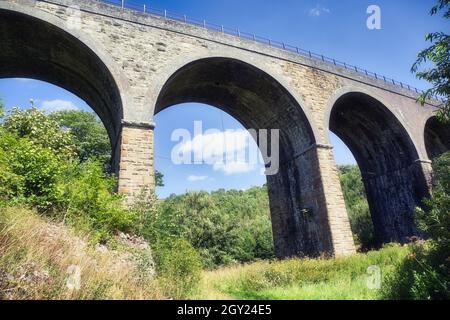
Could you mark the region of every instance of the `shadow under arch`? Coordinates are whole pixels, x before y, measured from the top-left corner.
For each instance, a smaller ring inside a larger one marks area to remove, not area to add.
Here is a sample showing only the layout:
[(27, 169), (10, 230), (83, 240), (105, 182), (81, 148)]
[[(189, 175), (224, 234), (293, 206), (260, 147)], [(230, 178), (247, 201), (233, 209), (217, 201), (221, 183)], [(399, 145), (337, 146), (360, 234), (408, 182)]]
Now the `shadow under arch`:
[[(317, 156), (313, 149), (316, 143), (316, 138), (304, 112), (294, 97), (278, 82), (271, 76), (255, 66), (233, 58), (213, 57), (196, 60), (185, 65), (175, 72), (162, 87), (155, 105), (155, 114), (168, 107), (184, 103), (194, 102), (212, 105), (231, 115), (247, 129), (280, 129), (279, 153), (280, 167), (277, 174), (267, 176), (274, 242), (276, 255), (280, 257), (299, 255), (317, 256), (324, 252), (332, 251), (331, 238), (329, 228), (324, 221), (324, 204), (317, 198), (324, 198), (319, 195), (322, 191), (319, 183), (311, 183), (317, 175), (318, 167)], [(305, 214), (306, 207), (317, 214), (309, 216)]]
[(366, 192), (374, 226), (376, 239), (379, 244), (395, 241), (400, 242), (407, 242), (410, 236), (422, 236), (414, 221), (414, 213), (417, 206), (421, 206), (422, 199), (429, 196), (429, 189), (422, 169), (417, 150), (407, 131), (396, 117), (383, 103), (369, 95), (361, 92), (348, 92), (341, 95), (335, 102), (330, 111), (329, 129), (335, 134), (347, 145), (353, 154), (360, 168)]
[(105, 126), (114, 151), (120, 134), (121, 122), (123, 115), (121, 92), (118, 86), (120, 75), (103, 54), (98, 54), (99, 45), (80, 40), (85, 36), (82, 36), (64, 27), (64, 21), (35, 9), (21, 6), (17, 8), (13, 5), (1, 4), (0, 9), (0, 42), (2, 46), (0, 53), (0, 78), (16, 77), (21, 78), (30, 78), (47, 82), (68, 90), (82, 99), (95, 111)]
[(431, 116), (427, 121), (425, 125), (424, 135), (425, 141), (425, 145), (427, 153), (429, 159), (432, 160), (446, 152), (450, 150), (450, 124), (439, 121), (436, 116)]

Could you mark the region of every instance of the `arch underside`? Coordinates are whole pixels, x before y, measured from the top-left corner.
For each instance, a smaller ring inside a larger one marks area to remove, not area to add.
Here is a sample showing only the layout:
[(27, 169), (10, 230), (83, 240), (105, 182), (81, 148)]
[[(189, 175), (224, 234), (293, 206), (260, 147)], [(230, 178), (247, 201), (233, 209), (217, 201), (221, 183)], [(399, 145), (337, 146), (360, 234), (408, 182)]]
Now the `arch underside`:
[(383, 104), (365, 94), (359, 93), (350, 93), (341, 97), (335, 104), (332, 110), (330, 121), (330, 130), (340, 137), (352, 152), (360, 168), (368, 200), (377, 240), (379, 244), (393, 241), (406, 242), (409, 237), (421, 235), (414, 222), (414, 213), (417, 206), (421, 206), (423, 198), (429, 195), (426, 181), (419, 161), (417, 152), (407, 132), (396, 118)]
[(433, 160), (437, 157), (450, 150), (450, 124), (439, 121), (436, 117), (431, 117), (427, 122), (425, 128), (425, 143), (426, 149), (429, 159)]
[(122, 116), (122, 106), (119, 91), (111, 74), (105, 65), (95, 53), (78, 39), (61, 29), (49, 23), (31, 16), (8, 10), (0, 10), (0, 78), (14, 77), (31, 78), (48, 82), (63, 88), (73, 93), (82, 99), (95, 111), (106, 127), (112, 144), (115, 144), (119, 133)]
[[(288, 91), (269, 75), (253, 66), (237, 60), (226, 58), (207, 58), (190, 63), (176, 72), (163, 87), (156, 104), (155, 113), (173, 105), (189, 102), (205, 103), (219, 108), (236, 118), (246, 129), (280, 129), (280, 169), (277, 174), (267, 176), (274, 239), (276, 254), (280, 257), (299, 255), (318, 255), (325, 251), (331, 251), (329, 231), (319, 212), (321, 209), (315, 197), (322, 191), (310, 185), (317, 173), (318, 168), (315, 151), (303, 152), (315, 144), (315, 139), (307, 119), (300, 106)], [(309, 217), (304, 212), (306, 207), (318, 213)]]

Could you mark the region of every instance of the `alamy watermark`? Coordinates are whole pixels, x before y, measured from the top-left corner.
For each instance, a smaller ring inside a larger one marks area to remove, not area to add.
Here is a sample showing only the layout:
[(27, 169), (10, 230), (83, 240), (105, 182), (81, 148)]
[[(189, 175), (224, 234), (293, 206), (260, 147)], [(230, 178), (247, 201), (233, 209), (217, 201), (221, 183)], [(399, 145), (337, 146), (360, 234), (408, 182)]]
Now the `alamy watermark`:
[(75, 5), (70, 5), (66, 10), (67, 19), (66, 21), (66, 25), (69, 30), (80, 30), (82, 27), (81, 11), (79, 6)]
[(67, 272), (68, 276), (66, 280), (66, 285), (69, 290), (80, 290), (81, 288), (81, 267), (76, 265), (72, 265), (67, 268)]
[(177, 143), (171, 152), (171, 159), (174, 165), (190, 164), (206, 164), (214, 166), (215, 169), (224, 169), (225, 172), (242, 167), (254, 167), (261, 164), (265, 167), (260, 174), (273, 175), (278, 174), (279, 168), (279, 129), (250, 129), (246, 130), (242, 129), (220, 131), (219, 129), (210, 129), (203, 131), (203, 123), (195, 120), (193, 136), (189, 130), (181, 128), (173, 131), (171, 136), (171, 140)]
[(369, 5), (367, 9), (367, 14), (369, 14), (369, 17), (367, 18), (366, 25), (369, 30), (380, 30), (381, 28), (381, 8), (377, 5)]
[(367, 268), (367, 276), (368, 274), (366, 281), (367, 288), (371, 290), (379, 290), (381, 287), (381, 271), (380, 267), (375, 265), (372, 265)]

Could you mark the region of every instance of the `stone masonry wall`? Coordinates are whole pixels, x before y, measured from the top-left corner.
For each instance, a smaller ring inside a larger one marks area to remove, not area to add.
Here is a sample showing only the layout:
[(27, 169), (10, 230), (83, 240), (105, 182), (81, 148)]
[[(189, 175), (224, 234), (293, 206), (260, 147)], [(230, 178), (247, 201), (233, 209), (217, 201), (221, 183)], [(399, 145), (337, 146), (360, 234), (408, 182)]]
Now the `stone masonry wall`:
[(119, 170), (119, 180), (118, 191), (129, 196), (130, 200), (138, 196), (143, 192), (154, 189), (154, 169), (153, 146), (153, 128), (148, 128), (127, 126), (123, 126), (121, 137), (120, 159)]
[(316, 150), (319, 163), (322, 184), (323, 186), (325, 198), (325, 204), (328, 220), (328, 227), (330, 228), (331, 238), (334, 254), (337, 256), (344, 256), (355, 252), (355, 248), (345, 203), (341, 188), (339, 175), (331, 146), (321, 146)]

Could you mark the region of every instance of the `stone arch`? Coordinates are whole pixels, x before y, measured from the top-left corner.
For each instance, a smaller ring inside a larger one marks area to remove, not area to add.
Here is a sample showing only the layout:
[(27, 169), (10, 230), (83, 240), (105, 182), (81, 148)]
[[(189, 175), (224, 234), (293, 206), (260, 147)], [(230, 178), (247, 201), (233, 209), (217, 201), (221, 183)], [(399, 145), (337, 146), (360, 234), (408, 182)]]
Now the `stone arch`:
[(272, 76), (252, 64), (237, 59), (225, 57), (209, 57), (192, 61), (182, 66), (171, 74), (161, 88), (154, 105), (155, 114), (167, 107), (186, 102), (196, 102), (208, 104), (221, 109), (237, 119), (248, 129), (280, 129), (280, 168), (277, 174), (267, 176), (275, 249), (277, 256), (282, 257), (298, 255), (316, 256), (326, 252), (334, 252), (333, 244), (328, 217), (326, 198), (321, 177), (316, 140), (312, 125), (298, 101), (285, 87)]
[[(324, 118), (324, 128), (329, 128), (331, 114), (334, 107), (336, 103), (340, 98), (346, 94), (353, 93), (358, 93), (370, 96), (381, 103), (384, 106), (389, 109), (389, 111), (398, 121), (402, 126), (407, 133), (409, 137), (414, 137), (414, 135), (410, 128), (404, 123), (404, 119), (395, 113), (395, 109), (390, 108), (391, 104), (382, 94), (378, 94), (376, 90), (372, 90), (359, 86), (348, 85), (341, 88), (335, 91), (329, 99), (325, 109)], [(420, 140), (411, 139), (412, 143), (419, 154), (419, 160), (423, 154), (422, 154), (420, 146)], [(330, 136), (326, 135), (327, 143), (329, 143), (329, 137)]]
[(377, 240), (379, 244), (393, 241), (406, 242), (410, 236), (421, 235), (414, 222), (414, 212), (416, 207), (422, 205), (422, 199), (429, 195), (427, 182), (420, 162), (420, 158), (415, 144), (408, 131), (398, 118), (390, 111), (389, 107), (371, 94), (358, 91), (347, 91), (333, 99), (328, 115), (329, 129), (339, 137), (351, 150), (360, 168), (368, 200)]
[(450, 150), (450, 124), (439, 121), (436, 116), (431, 116), (427, 121), (425, 125), (424, 132), (425, 146), (427, 153), (429, 159), (432, 160), (442, 154)]
[(2, 2), (0, 6), (0, 41), (2, 45), (0, 52), (0, 77), (26, 77), (49, 82), (70, 91), (86, 101), (98, 115), (107, 129), (113, 149), (118, 142), (124, 110), (126, 92), (128, 91), (128, 82), (120, 69), (102, 47), (81, 31), (67, 28), (65, 21), (61, 19), (29, 6), (19, 6), (14, 4)]
[(281, 86), (297, 101), (309, 123), (314, 136), (319, 141), (320, 134), (318, 128), (310, 111), (311, 109), (307, 103), (296, 90), (290, 90), (290, 83), (282, 77), (279, 76), (274, 72), (267, 70), (267, 64), (257, 59), (250, 59), (241, 54), (237, 55), (233, 54), (224, 54), (226, 53), (217, 54), (210, 49), (209, 52), (186, 54), (179, 57), (167, 64), (167, 66), (158, 72), (154, 77), (150, 86), (145, 95), (145, 104), (147, 108), (144, 113), (145, 114), (144, 119), (153, 119), (157, 102), (157, 99), (161, 91), (168, 81), (177, 71), (190, 64), (203, 59), (227, 59), (238, 60), (254, 67), (269, 75), (271, 77)]

